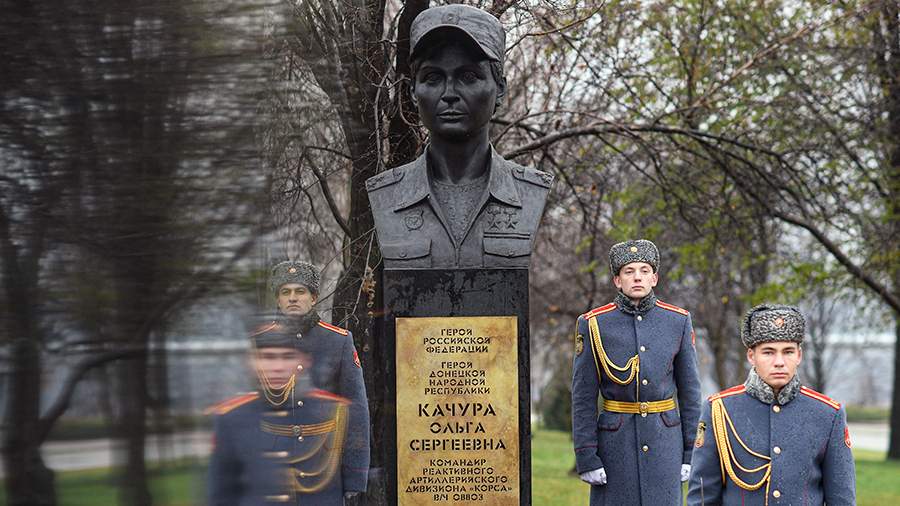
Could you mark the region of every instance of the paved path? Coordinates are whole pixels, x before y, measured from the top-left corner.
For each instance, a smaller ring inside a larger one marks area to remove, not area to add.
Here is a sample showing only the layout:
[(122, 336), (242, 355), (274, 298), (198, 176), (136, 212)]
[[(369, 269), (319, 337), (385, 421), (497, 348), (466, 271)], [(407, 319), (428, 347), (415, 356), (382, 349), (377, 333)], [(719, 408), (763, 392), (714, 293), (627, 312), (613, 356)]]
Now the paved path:
[[(107, 467), (114, 465), (114, 452), (116, 445), (109, 439), (51, 442), (43, 446), (42, 452), (47, 466), (56, 471), (61, 471)], [(146, 447), (148, 463), (189, 457), (206, 457), (210, 454), (212, 437), (209, 431), (194, 431), (165, 436), (149, 436)], [(888, 443), (888, 424), (850, 423), (850, 429), (853, 448), (880, 451), (886, 451)], [(0, 478), (5, 474), (0, 467)]]
[(849, 426), (853, 448), (880, 451), (886, 452), (888, 447), (888, 440), (889, 432), (887, 423), (850, 423)]
[[(48, 467), (56, 471), (64, 471), (114, 466), (116, 449), (122, 446), (109, 439), (94, 439), (92, 440), (66, 441), (56, 441), (45, 444), (42, 449), (42, 454)], [(149, 435), (146, 444), (146, 461), (155, 462), (191, 457), (206, 457), (211, 451), (212, 434), (207, 431), (193, 431), (164, 436)], [(6, 473), (0, 467), (0, 478)]]

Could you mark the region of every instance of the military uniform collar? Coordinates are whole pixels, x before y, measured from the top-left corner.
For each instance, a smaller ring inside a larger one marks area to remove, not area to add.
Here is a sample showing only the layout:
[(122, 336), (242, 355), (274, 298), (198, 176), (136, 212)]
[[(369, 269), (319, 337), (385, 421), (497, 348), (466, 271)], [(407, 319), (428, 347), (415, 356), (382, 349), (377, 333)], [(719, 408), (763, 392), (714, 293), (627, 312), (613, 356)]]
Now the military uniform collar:
[(278, 322), (284, 325), (289, 329), (295, 332), (307, 332), (312, 328), (316, 326), (320, 320), (319, 314), (313, 309), (307, 314), (297, 317), (291, 317), (279, 312)]
[[(428, 148), (424, 151), (405, 172), (404, 176), (398, 183), (398, 195), (407, 197), (393, 207), (394, 211), (402, 210), (430, 197), (431, 187), (427, 161), (427, 154)], [(516, 207), (522, 207), (521, 198), (518, 191), (508, 162), (501, 157), (491, 144), (491, 160), (489, 170), (488, 188), (491, 197), (506, 204)]]
[(755, 371), (755, 367), (751, 369), (747, 379), (744, 384), (747, 394), (766, 404), (771, 404), (776, 403), (780, 405), (784, 405), (788, 403), (796, 397), (800, 390), (800, 385), (799, 375), (795, 374), (788, 384), (784, 386), (778, 394), (777, 399), (771, 386), (764, 382)]
[(642, 316), (649, 312), (656, 304), (657, 299), (652, 289), (649, 294), (640, 300), (638, 304), (634, 305), (631, 300), (620, 291), (616, 294), (615, 303), (620, 310), (625, 313), (634, 316), (638, 315)]

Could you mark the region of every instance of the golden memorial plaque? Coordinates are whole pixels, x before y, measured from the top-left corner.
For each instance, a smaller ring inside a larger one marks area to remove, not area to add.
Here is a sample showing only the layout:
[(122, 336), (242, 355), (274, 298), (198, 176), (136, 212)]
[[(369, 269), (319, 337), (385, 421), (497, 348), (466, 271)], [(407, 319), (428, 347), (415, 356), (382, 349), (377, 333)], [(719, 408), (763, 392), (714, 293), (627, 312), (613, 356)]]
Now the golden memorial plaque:
[(428, 317), (396, 319), (398, 505), (403, 506), (445, 504), (496, 505), (519, 505), (518, 358), (517, 318), (513, 316), (487, 317)]

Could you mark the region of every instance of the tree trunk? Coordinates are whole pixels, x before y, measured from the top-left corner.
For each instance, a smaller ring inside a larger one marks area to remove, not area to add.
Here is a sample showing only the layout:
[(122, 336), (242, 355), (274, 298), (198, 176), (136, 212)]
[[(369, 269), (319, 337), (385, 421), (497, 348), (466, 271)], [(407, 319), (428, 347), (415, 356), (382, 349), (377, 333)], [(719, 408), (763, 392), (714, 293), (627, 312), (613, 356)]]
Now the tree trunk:
[(40, 452), (39, 421), (41, 375), (41, 363), (40, 350), (35, 341), (28, 337), (21, 337), (14, 341), (11, 361), (13, 368), (10, 378), (9, 399), (6, 409), (5, 431), (3, 445), (4, 466), (7, 475), (6, 480), (7, 504), (11, 506), (56, 506), (56, 497), (54, 479), (54, 472), (45, 466)]
[(895, 343), (893, 367), (894, 374), (893, 383), (893, 389), (891, 401), (889, 446), (887, 454), (887, 458), (893, 460), (900, 460), (900, 317), (895, 316)]
[[(880, 60), (878, 64), (885, 93), (885, 103), (888, 114), (887, 141), (888, 166), (886, 170), (887, 189), (888, 193), (886, 218), (890, 220), (889, 235), (884, 242), (888, 247), (893, 244), (895, 249), (900, 235), (900, 139), (900, 81), (900, 24), (900, 10), (894, 2), (885, 2), (882, 8), (881, 17), (885, 31), (880, 41), (879, 39), (880, 24), (875, 27), (875, 47), (883, 51), (877, 55)], [(894, 314), (895, 328), (894, 375), (890, 423), (890, 433), (888, 459), (900, 460), (900, 314), (895, 310)], [(892, 284), (891, 291), (895, 296), (900, 290), (900, 268), (894, 263), (889, 271)]]
[[(380, 252), (374, 233), (374, 222), (364, 181), (376, 174), (384, 158), (394, 166), (413, 160), (418, 146), (414, 131), (400, 114), (406, 114), (406, 121), (414, 117), (408, 93), (402, 90), (397, 94), (388, 128), (389, 152), (385, 158), (380, 157), (381, 133), (375, 118), (379, 108), (387, 102), (370, 83), (378, 83), (386, 69), (365, 66), (358, 70), (354, 59), (342, 54), (341, 59), (346, 75), (357, 77), (343, 82), (349, 107), (341, 114), (341, 125), (353, 161), (349, 192), (350, 206), (347, 222), (350, 232), (344, 252), (344, 269), (336, 289), (333, 318), (353, 331), (354, 341), (362, 361), (372, 427), (384, 427), (384, 401), (388, 386), (380, 379), (384, 377), (384, 366), (390, 358), (385, 356), (380, 328), (376, 323), (377, 311), (382, 306)], [(347, 502), (351, 505), (362, 504), (373, 506), (387, 505), (384, 463), (382, 431), (376, 430), (371, 433), (370, 480), (366, 496)], [(406, 3), (398, 28), (398, 51), (395, 69), (401, 75), (408, 75), (409, 30), (413, 17), (427, 7), (428, 2), (415, 1)], [(380, 36), (384, 7), (383, 3), (378, 6), (370, 5), (368, 12), (371, 19), (356, 18), (371, 33)], [(383, 62), (382, 47), (373, 40), (361, 39), (353, 46), (366, 45), (366, 62)], [(327, 82), (329, 75), (318, 75), (317, 82)]]
[(120, 490), (120, 504), (131, 506), (151, 506), (152, 498), (149, 489), (145, 457), (147, 390), (146, 392), (147, 361), (146, 354), (141, 354), (140, 357), (124, 360), (118, 366), (120, 389), (119, 398), (123, 404), (119, 424), (119, 432), (124, 444), (125, 461)]

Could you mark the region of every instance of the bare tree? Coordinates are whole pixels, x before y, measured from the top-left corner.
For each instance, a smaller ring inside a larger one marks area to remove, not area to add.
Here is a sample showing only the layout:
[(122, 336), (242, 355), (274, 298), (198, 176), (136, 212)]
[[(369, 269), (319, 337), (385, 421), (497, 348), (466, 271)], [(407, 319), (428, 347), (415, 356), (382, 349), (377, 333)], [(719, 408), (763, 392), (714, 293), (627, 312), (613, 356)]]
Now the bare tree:
[[(258, 228), (255, 218), (265, 177), (246, 168), (256, 165), (255, 122), (258, 77), (248, 78), (247, 69), (230, 63), (246, 48), (227, 43), (221, 24), (208, 24), (204, 5), (163, 1), (130, 5), (107, 3), (54, 5), (38, 2), (4, 5), (0, 105), (0, 153), (5, 169), (0, 179), (0, 263), (5, 301), (13, 308), (3, 320), (3, 340), (13, 352), (3, 445), (9, 504), (56, 504), (53, 475), (43, 464), (39, 450), (57, 419), (65, 412), (78, 382), (92, 369), (114, 361), (118, 434), (126, 443), (125, 471), (121, 481), (121, 503), (140, 506), (151, 503), (143, 452), (148, 404), (148, 347), (150, 336), (161, 332), (184, 303), (217, 286), (253, 246)], [(41, 412), (43, 371), (43, 353), (50, 344), (59, 349), (73, 348), (85, 352), (85, 359), (73, 367), (59, 395)], [(230, 6), (220, 6), (218, 23), (228, 23)], [(210, 91), (230, 83), (238, 92)], [(242, 10), (241, 21), (246, 24), (249, 10)]]

